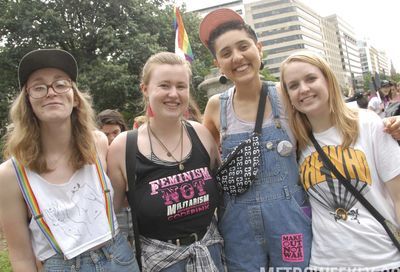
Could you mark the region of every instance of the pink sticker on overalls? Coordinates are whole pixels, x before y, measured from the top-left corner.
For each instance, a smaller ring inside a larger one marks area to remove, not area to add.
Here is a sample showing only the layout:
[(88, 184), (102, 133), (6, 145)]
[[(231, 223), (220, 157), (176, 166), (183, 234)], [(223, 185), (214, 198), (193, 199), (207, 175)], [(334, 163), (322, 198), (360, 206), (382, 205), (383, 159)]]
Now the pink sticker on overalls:
[(303, 234), (299, 233), (300, 234), (285, 234), (281, 236), (282, 248), (282, 257), (283, 261), (290, 262), (303, 262), (304, 260), (303, 239)]

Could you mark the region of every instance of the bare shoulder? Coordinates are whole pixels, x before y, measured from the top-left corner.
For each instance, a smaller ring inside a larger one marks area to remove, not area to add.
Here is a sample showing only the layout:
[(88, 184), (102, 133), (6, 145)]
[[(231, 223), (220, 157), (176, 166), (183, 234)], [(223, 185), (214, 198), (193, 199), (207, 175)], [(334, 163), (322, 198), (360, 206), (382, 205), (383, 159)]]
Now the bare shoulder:
[(0, 167), (0, 210), (3, 208), (5, 209), (10, 206), (10, 204), (22, 198), (22, 197), (17, 180), (14, 168), (11, 159), (9, 159), (1, 164)]
[(194, 121), (190, 121), (189, 123), (191, 124), (199, 137), (199, 138), (206, 149), (209, 153), (209, 154), (213, 154), (212, 153), (217, 146), (215, 141), (209, 129), (202, 124)]
[(124, 151), (126, 144), (126, 140), (128, 131), (123, 131), (125, 132), (121, 132), (112, 142), (109, 147), (108, 153), (109, 152), (119, 152)]
[(104, 133), (98, 130), (94, 130), (93, 133), (96, 145), (101, 147), (108, 146), (108, 142), (107, 137)]
[(99, 157), (103, 165), (103, 167), (106, 171), (107, 168), (106, 163), (106, 159), (108, 147), (108, 141), (106, 135), (100, 131), (96, 130), (93, 132), (96, 148), (97, 154)]
[[(16, 180), (14, 168), (12, 163), (11, 159), (9, 159), (4, 162), (0, 164), (0, 187), (1, 185), (3, 189), (4, 188), (3, 186), (9, 184), (7, 183), (12, 183)], [(1, 192), (4, 192), (4, 190), (1, 190)]]
[(194, 121), (188, 121), (192, 126), (195, 130), (199, 137), (204, 137), (212, 139), (212, 137), (211, 133), (204, 124)]
[(206, 107), (206, 109), (209, 109), (209, 111), (214, 112), (219, 112), (220, 104), (220, 98), (221, 94), (216, 94), (212, 96), (211, 96), (208, 101)]
[(112, 171), (116, 169), (117, 168), (124, 168), (126, 148), (126, 143), (127, 131), (123, 131), (125, 132), (120, 133), (112, 142), (108, 148), (107, 158), (107, 162), (109, 166), (110, 171)]
[(220, 119), (220, 94), (216, 94), (211, 97), (208, 102), (205, 109), (203, 119), (203, 123), (205, 126), (211, 133), (216, 143), (219, 143), (219, 139)]

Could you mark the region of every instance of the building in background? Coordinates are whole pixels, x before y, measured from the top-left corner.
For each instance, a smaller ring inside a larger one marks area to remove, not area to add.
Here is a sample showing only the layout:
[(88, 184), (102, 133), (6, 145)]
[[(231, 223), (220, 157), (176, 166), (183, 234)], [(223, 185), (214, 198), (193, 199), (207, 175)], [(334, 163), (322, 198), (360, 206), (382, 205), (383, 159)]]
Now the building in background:
[(297, 51), (306, 49), (314, 51), (324, 56), (334, 72), (342, 89), (346, 94), (348, 89), (361, 90), (364, 84), (363, 73), (369, 71), (389, 75), (390, 71), (390, 63), (385, 53), (367, 45), (363, 47), (369, 50), (362, 49), (363, 43), (357, 43), (356, 35), (353, 29), (344, 19), (334, 15), (323, 17), (298, 0), (215, 0), (215, 4), (192, 10), (203, 17), (210, 12), (221, 7), (230, 8), (239, 13), (256, 32), (263, 47), (265, 65), (273, 76), (279, 78), (279, 71), (280, 63), (291, 54)]
[(373, 46), (366, 40), (360, 40), (358, 43), (361, 60), (363, 73), (369, 73), (371, 74), (378, 73), (385, 76), (390, 76), (392, 70), (391, 63), (385, 52), (377, 49)]
[(333, 15), (325, 17), (328, 22), (335, 28), (336, 32), (336, 36), (340, 54), (342, 67), (344, 73), (345, 79), (345, 88), (352, 88), (355, 90), (363, 88), (363, 75), (362, 71), (360, 55), (356, 36), (352, 27), (341, 18), (336, 15)]
[(264, 62), (272, 75), (279, 78), (279, 69), (280, 63), (292, 53), (302, 49), (309, 49), (324, 55), (324, 39), (321, 27), (321, 17), (307, 7), (296, 1), (290, 0), (264, 0), (251, 3), (245, 5), (245, 16), (246, 22), (254, 28), (263, 46), (264, 56)]
[(390, 61), (385, 52), (381, 50), (379, 50), (378, 53), (378, 61), (379, 73), (384, 75), (386, 76), (390, 76)]
[[(189, 10), (187, 11), (192, 11), (197, 13), (198, 14), (202, 17), (206, 16), (208, 13), (214, 10), (221, 8), (229, 8), (233, 10), (239, 14), (244, 18), (245, 18), (244, 13), (244, 8), (243, 1), (241, 0), (216, 0), (214, 5), (208, 6), (204, 5), (200, 8), (193, 10)], [(198, 4), (202, 2), (200, 1), (199, 0)]]
[(379, 72), (378, 65), (378, 51), (366, 40), (359, 40), (358, 43), (363, 74), (367, 74), (368, 73), (374, 76), (375, 72)]

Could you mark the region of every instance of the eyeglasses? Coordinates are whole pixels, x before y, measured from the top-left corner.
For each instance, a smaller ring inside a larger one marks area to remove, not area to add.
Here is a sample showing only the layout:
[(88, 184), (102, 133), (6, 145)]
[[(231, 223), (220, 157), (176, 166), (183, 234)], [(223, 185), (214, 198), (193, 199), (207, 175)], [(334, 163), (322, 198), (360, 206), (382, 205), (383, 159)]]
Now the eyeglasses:
[(52, 88), (57, 94), (61, 94), (65, 93), (71, 89), (72, 85), (70, 80), (56, 80), (49, 85), (45, 84), (40, 84), (27, 88), (28, 95), (35, 99), (43, 98), (43, 97), (47, 96), (49, 88), (52, 87)]

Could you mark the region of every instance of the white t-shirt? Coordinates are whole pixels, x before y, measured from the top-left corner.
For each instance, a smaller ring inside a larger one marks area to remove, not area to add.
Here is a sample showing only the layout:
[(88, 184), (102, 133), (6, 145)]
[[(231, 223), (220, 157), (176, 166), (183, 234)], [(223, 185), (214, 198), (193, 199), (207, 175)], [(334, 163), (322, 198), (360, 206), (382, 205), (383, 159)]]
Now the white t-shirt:
[[(320, 271), (328, 270), (334, 268), (363, 268), (368, 271), (396, 268), (400, 267), (400, 254), (381, 225), (355, 198), (352, 194), (345, 189), (329, 172), (322, 168), (322, 163), (314, 146), (308, 146), (301, 154), (299, 161), (301, 180), (310, 196), (312, 211), (312, 217), (313, 239), (310, 266)], [(400, 174), (400, 146), (388, 134), (384, 133), (382, 120), (373, 112), (365, 110), (359, 110), (359, 117), (360, 134), (356, 143), (347, 150), (342, 150), (341, 144), (342, 140), (338, 130), (333, 127), (321, 133), (314, 133), (315, 137), (335, 166), (346, 178), (350, 177), (353, 185), (357, 187), (368, 201), (387, 219), (395, 224), (395, 214), (393, 202), (384, 184)], [(348, 211), (347, 219), (335, 218), (335, 212), (339, 207)]]

